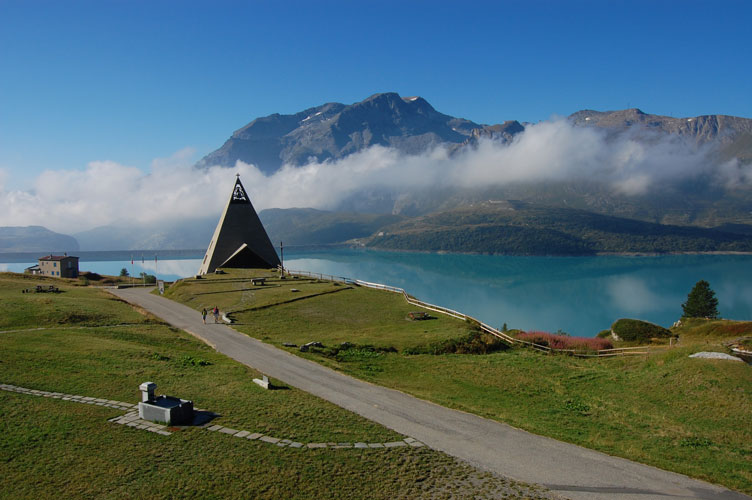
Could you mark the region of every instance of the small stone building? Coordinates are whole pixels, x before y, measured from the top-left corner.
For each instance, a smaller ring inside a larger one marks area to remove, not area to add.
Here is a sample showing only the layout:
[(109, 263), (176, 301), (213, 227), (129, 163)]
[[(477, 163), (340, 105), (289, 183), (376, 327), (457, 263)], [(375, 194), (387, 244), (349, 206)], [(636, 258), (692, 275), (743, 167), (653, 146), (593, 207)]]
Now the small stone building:
[(39, 264), (40, 274), (47, 276), (66, 278), (78, 278), (79, 274), (79, 257), (65, 255), (59, 256), (49, 255), (41, 258), (38, 260)]

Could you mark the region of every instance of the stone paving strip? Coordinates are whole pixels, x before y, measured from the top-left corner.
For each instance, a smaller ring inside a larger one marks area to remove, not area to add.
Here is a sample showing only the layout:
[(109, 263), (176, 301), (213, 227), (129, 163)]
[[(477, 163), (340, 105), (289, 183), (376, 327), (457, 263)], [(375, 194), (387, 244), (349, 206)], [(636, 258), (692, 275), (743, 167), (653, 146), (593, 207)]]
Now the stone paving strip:
[[(7, 384), (0, 384), (0, 390), (69, 401), (106, 407), (126, 411), (124, 415), (108, 419), (108, 421), (114, 423), (167, 436), (185, 426), (176, 426), (170, 427), (153, 422), (140, 419), (138, 413), (138, 405), (124, 402), (91, 397), (36, 390)], [(261, 433), (235, 429), (215, 424), (207, 423), (199, 426), (207, 431), (230, 435), (238, 438), (267, 443), (274, 446), (298, 449), (358, 449), (412, 447), (423, 447), (425, 444), (413, 438), (409, 437), (401, 441), (372, 443), (360, 442), (353, 443), (345, 442), (302, 443), (291, 440), (265, 435)], [(195, 409), (199, 412), (207, 410)]]
[(28, 328), (7, 330), (0, 330), (0, 334), (26, 332), (52, 330), (64, 330), (87, 329), (115, 328), (128, 327), (143, 327), (144, 323), (119, 323), (121, 324), (88, 326), (52, 326)]

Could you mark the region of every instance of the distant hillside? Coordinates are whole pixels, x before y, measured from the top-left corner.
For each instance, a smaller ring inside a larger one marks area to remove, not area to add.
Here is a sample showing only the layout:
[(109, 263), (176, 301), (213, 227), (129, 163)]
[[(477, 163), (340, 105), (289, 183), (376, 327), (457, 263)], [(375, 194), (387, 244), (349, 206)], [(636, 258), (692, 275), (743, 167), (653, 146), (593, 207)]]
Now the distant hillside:
[(352, 239), (367, 237), (377, 231), (382, 227), (402, 221), (405, 217), (390, 215), (383, 215), (329, 212), (311, 209), (271, 209), (260, 212), (259, 216), (270, 238), (276, 247), (282, 241), (286, 246), (327, 245), (341, 243)]
[(219, 216), (190, 219), (177, 222), (165, 222), (156, 224), (127, 226), (103, 226), (75, 234), (81, 246), (81, 250), (92, 251), (125, 250), (173, 250), (207, 248)]
[(506, 203), (489, 204), (433, 214), (412, 219), (382, 229), (383, 235), (374, 235), (366, 241), (367, 246), (380, 249), (484, 253), (522, 255), (594, 255), (600, 253), (659, 253), (682, 252), (752, 252), (752, 236), (702, 228), (665, 225), (596, 214), (580, 210), (560, 208), (545, 208)]
[[(405, 217), (388, 215), (345, 213), (329, 212), (311, 209), (272, 209), (259, 212), (259, 216), (275, 247), (279, 247), (279, 242), (292, 246), (298, 245), (307, 246), (339, 244), (351, 239), (370, 236), (381, 227), (401, 221)], [(207, 248), (219, 218), (213, 217), (196, 218), (175, 222), (135, 226), (104, 226), (76, 234), (83, 250), (169, 250)]]
[(57, 252), (75, 252), (79, 250), (79, 245), (76, 239), (70, 236), (53, 232), (41, 226), (28, 226), (26, 227), (0, 227), (0, 252), (8, 253), (15, 252), (38, 252), (46, 254)]

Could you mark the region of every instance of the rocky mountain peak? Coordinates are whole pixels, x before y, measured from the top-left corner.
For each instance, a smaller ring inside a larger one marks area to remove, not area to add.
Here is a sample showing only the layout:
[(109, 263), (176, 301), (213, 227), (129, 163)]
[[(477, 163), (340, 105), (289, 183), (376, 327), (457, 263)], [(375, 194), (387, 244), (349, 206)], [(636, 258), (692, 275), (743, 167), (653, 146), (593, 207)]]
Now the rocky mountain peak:
[(301, 165), (311, 160), (322, 161), (340, 158), (374, 145), (392, 147), (408, 154), (418, 154), (438, 143), (462, 144), (474, 130), (485, 126), (467, 120), (446, 115), (437, 111), (422, 97), (415, 96), (403, 98), (396, 92), (377, 93), (354, 104), (329, 103), (289, 115), (274, 114), (254, 120), (234, 133), (221, 148), (203, 158), (196, 166), (207, 167), (212, 165), (233, 166), (238, 161), (256, 165), (265, 173), (272, 174), (284, 164)]

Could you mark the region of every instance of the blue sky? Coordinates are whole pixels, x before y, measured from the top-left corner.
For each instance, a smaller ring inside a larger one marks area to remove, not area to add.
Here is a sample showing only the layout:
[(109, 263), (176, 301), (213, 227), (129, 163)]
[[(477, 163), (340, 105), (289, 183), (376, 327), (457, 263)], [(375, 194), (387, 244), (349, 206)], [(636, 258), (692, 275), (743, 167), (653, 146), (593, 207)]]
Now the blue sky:
[(106, 160), (148, 171), (155, 160), (191, 147), (194, 161), (218, 147), (235, 130), (255, 118), (277, 112), (290, 113), (331, 101), (352, 103), (384, 90), (425, 97), (438, 111), (488, 124), (510, 119), (537, 121), (587, 108), (601, 110), (637, 107), (649, 113), (683, 116), (718, 113), (752, 117), (752, 45), (749, 33), (752, 1), (500, 1), (496, 2), (360, 1), (66, 1), (0, 0), (0, 184), (6, 189), (28, 190), (42, 170), (82, 170), (89, 162)]

